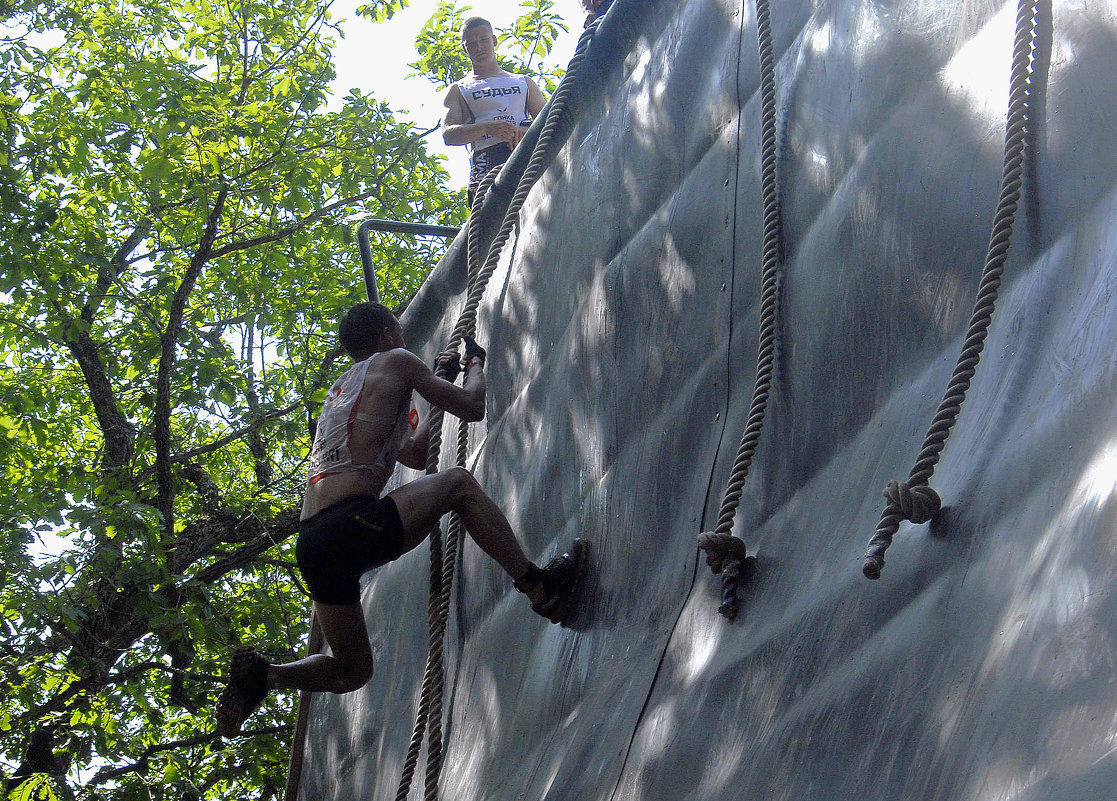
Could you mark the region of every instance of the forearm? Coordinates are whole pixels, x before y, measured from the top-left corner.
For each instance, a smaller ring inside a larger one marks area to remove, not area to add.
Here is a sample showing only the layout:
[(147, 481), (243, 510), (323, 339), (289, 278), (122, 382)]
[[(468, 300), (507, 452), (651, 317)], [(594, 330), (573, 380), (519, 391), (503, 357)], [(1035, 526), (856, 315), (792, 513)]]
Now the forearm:
[(449, 145), (460, 145), (472, 143), (487, 135), (501, 140), (513, 147), (520, 141), (526, 129), (508, 121), (500, 120), (490, 120), (481, 122), (444, 125), (443, 131), (444, 142)]
[(485, 401), (487, 388), (483, 360), (473, 358), (467, 366), (463, 387), (469, 397), (469, 401), (477, 420), (483, 419), (485, 411)]
[(469, 123), (450, 125), (443, 128), (443, 138), (446, 145), (466, 145), (488, 133), (488, 125), (485, 121), (481, 123)]

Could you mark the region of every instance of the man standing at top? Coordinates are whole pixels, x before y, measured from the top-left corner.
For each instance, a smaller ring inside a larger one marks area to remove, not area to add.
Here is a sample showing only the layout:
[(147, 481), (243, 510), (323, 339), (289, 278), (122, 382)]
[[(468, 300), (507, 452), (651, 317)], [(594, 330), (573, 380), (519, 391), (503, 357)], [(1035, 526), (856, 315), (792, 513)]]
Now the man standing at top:
[(544, 100), (541, 90), (529, 77), (509, 73), (499, 66), (496, 55), (497, 40), (490, 22), (480, 17), (470, 17), (461, 28), (462, 47), (471, 61), (472, 73), (451, 86), (444, 98), (443, 137), (446, 145), (468, 145), (472, 154), (468, 193), (471, 208), (478, 185), (488, 171), (506, 161), (524, 134), (530, 122), (543, 108)]

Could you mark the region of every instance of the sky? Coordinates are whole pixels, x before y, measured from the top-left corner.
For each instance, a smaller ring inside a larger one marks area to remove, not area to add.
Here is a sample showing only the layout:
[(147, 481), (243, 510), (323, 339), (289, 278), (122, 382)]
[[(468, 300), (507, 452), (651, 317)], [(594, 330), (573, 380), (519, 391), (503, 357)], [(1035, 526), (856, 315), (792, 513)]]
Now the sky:
[[(334, 100), (339, 101), (353, 88), (385, 101), (395, 110), (408, 112), (404, 117), (423, 129), (432, 128), (441, 119), (443, 91), (423, 77), (405, 77), (413, 71), (407, 64), (417, 59), (414, 43), (416, 35), (437, 6), (437, 0), (411, 0), (410, 7), (398, 13), (388, 22), (375, 24), (354, 14), (359, 0), (337, 0), (331, 8), (335, 19), (345, 20), (341, 26), (346, 36), (335, 46), (335, 66), (338, 74), (334, 84)], [(555, 0), (554, 10), (563, 16), (570, 31), (559, 38), (552, 51), (551, 61), (565, 64), (572, 56), (582, 29), (584, 14), (578, 0)], [(464, 187), (468, 178), (468, 157), (465, 146), (444, 146), (439, 133), (427, 137), (429, 151), (446, 155), (445, 166), (451, 177), (451, 187)], [(520, 12), (519, 4), (513, 0), (464, 0), (461, 5), (472, 9), (466, 16), (476, 14), (489, 19), (496, 28), (508, 27)]]

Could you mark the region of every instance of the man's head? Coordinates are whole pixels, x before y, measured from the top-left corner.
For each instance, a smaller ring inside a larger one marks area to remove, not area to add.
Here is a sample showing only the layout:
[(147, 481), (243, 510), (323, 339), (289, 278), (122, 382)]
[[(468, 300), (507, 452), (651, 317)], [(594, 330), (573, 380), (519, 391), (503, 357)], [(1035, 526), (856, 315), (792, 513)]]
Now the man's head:
[(391, 310), (379, 303), (365, 302), (356, 305), (349, 309), (342, 319), (339, 328), (339, 336), (341, 344), (354, 361), (360, 361), (378, 352), (404, 346), (402, 330), (397, 318)]
[(461, 31), (462, 48), (475, 68), (491, 61), (495, 63), (496, 59), (495, 52), (497, 40), (491, 23), (482, 17), (471, 17), (464, 21)]

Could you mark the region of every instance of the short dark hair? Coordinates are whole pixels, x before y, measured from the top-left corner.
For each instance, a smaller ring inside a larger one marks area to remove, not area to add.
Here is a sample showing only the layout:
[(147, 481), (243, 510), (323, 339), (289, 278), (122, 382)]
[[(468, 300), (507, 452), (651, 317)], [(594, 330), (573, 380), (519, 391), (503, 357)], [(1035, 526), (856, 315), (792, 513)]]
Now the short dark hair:
[(364, 302), (351, 307), (345, 314), (340, 322), (339, 333), (340, 342), (348, 354), (355, 360), (366, 358), (376, 352), (380, 342), (380, 335), (386, 329), (390, 329), (399, 322), (393, 312), (382, 304), (370, 302)]
[(483, 25), (489, 28), (489, 30), (495, 34), (495, 31), (491, 23), (485, 18), (478, 16), (467, 18), (461, 26), (460, 35), (464, 41), (465, 34), (469, 29)]

